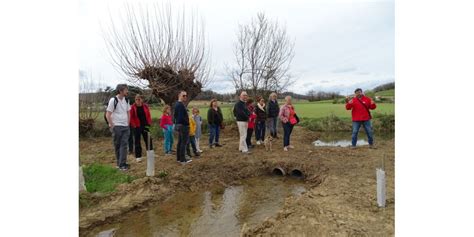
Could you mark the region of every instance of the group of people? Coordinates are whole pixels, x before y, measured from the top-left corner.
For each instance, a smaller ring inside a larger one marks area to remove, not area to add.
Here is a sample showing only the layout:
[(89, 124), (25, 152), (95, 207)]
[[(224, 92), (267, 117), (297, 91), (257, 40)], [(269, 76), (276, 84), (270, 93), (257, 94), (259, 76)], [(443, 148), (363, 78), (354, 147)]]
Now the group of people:
[[(282, 123), (284, 132), (283, 141), (283, 146), (284, 152), (295, 147), (290, 144), (290, 137), (294, 126), (300, 121), (291, 102), (291, 96), (285, 96), (285, 102), (280, 108), (278, 104), (276, 93), (271, 93), (266, 105), (264, 98), (257, 96), (256, 105), (252, 99), (249, 99), (246, 91), (242, 91), (240, 94), (239, 101), (234, 105), (233, 113), (237, 123), (240, 138), (239, 143), (239, 151), (246, 154), (252, 153), (248, 150), (254, 147), (251, 143), (252, 134), (255, 128), (255, 135), (257, 145), (263, 144), (265, 139), (274, 139), (278, 138), (277, 133), (277, 123), (279, 119)], [(270, 134), (268, 138), (264, 137), (267, 129), (269, 130)]]
[[(293, 105), (291, 96), (286, 96), (283, 105), (279, 106), (276, 93), (271, 93), (267, 101), (262, 97), (257, 96), (255, 102), (248, 97), (247, 91), (241, 91), (238, 101), (233, 108), (233, 115), (237, 123), (239, 134), (239, 151), (245, 154), (251, 154), (250, 150), (255, 147), (252, 143), (252, 136), (254, 132), (257, 146), (263, 144), (266, 139), (278, 139), (277, 132), (277, 125), (280, 120), (283, 128), (283, 149), (286, 153), (290, 149), (294, 149), (290, 138), (294, 127), (300, 120)], [(143, 99), (141, 95), (136, 95), (134, 104), (130, 105), (127, 98), (128, 94), (128, 88), (126, 84), (119, 84), (116, 89), (118, 94), (109, 100), (106, 111), (106, 119), (113, 135), (113, 141), (118, 168), (122, 170), (128, 170), (130, 166), (127, 162), (127, 150), (131, 147), (130, 141), (133, 136), (134, 153), (137, 163), (142, 160), (141, 138), (143, 138), (148, 151), (153, 149), (153, 142), (150, 135), (150, 127), (152, 123), (150, 109)], [(199, 108), (195, 107), (191, 108), (191, 116), (188, 112), (187, 104), (188, 96), (186, 90), (178, 93), (178, 99), (173, 108), (168, 105), (164, 106), (160, 122), (160, 126), (163, 131), (164, 139), (164, 152), (166, 156), (176, 153), (176, 158), (179, 163), (184, 164), (190, 163), (193, 157), (199, 158), (202, 152), (200, 144), (200, 139), (202, 135), (202, 119)], [(368, 136), (369, 146), (373, 148), (373, 136), (370, 111), (376, 108), (374, 101), (363, 95), (362, 90), (357, 88), (354, 97), (346, 97), (346, 110), (352, 110), (353, 129), (352, 134), (352, 147), (356, 147), (358, 130), (363, 126)], [(209, 148), (221, 147), (219, 140), (220, 131), (224, 126), (224, 120), (222, 112), (217, 100), (212, 99), (207, 112), (207, 124), (209, 132)], [(177, 133), (178, 140), (175, 152), (173, 149), (174, 133)], [(264, 135), (269, 131), (268, 137)]]

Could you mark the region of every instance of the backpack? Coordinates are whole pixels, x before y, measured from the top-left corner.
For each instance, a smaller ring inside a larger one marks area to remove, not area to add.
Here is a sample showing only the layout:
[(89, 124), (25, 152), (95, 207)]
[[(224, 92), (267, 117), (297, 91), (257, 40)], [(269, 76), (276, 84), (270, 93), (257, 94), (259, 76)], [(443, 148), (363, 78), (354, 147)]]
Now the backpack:
[[(118, 103), (118, 99), (117, 96), (112, 97), (114, 98), (114, 111), (116, 108)], [(109, 125), (109, 123), (106, 116), (107, 110), (105, 110), (104, 113), (104, 119), (107, 125)], [(129, 100), (126, 96), (125, 99), (128, 105), (129, 101)], [(108, 108), (108, 103), (107, 106)]]

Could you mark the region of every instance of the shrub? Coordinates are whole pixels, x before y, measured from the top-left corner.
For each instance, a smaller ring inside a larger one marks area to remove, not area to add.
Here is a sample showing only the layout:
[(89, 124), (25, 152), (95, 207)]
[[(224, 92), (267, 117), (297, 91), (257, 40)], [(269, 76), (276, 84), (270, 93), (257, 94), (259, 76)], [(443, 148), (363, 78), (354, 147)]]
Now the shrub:
[(384, 131), (391, 132), (395, 131), (395, 116), (394, 114), (390, 114), (374, 113), (372, 123), (373, 121), (373, 129), (377, 131)]
[[(321, 118), (302, 118), (299, 126), (305, 127), (313, 131), (352, 131), (352, 122), (350, 118), (342, 119), (333, 114), (329, 115), (329, 116)], [(393, 132), (395, 129), (395, 116), (392, 114), (388, 114), (374, 113), (373, 115), (372, 124), (374, 131), (378, 131)]]

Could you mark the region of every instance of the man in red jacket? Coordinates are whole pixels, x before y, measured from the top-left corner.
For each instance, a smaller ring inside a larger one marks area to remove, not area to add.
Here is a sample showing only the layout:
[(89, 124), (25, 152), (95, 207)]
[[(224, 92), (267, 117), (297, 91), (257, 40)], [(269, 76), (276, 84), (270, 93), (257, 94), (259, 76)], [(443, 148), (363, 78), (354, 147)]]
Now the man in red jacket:
[[(142, 160), (142, 156), (141, 137), (143, 137), (145, 141), (146, 149), (148, 149), (148, 137), (149, 127), (151, 124), (151, 116), (149, 108), (147, 104), (143, 102), (142, 96), (137, 94), (135, 98), (135, 103), (131, 106), (130, 115), (130, 124), (134, 131), (135, 149), (135, 153), (136, 161), (139, 162)], [(150, 136), (151, 145), (150, 143), (150, 149), (153, 149), (152, 141)]]
[(346, 110), (352, 110), (352, 148), (356, 147), (358, 133), (362, 124), (368, 137), (369, 148), (373, 148), (373, 133), (371, 123), (371, 115), (370, 110), (373, 110), (377, 107), (373, 100), (366, 96), (362, 93), (362, 89), (358, 88), (355, 90), (355, 94), (353, 98), (346, 97)]

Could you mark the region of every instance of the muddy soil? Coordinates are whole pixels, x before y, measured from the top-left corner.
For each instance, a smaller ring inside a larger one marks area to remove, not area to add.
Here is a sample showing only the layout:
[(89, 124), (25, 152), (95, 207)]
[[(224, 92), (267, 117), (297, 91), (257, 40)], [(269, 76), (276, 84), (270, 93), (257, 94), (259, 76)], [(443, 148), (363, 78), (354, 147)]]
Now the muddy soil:
[[(153, 142), (156, 146), (155, 175), (164, 170), (169, 174), (165, 178), (145, 176), (146, 162), (135, 163), (133, 156), (128, 156), (131, 167), (128, 173), (138, 178), (131, 183), (119, 185), (116, 192), (108, 194), (81, 194), (87, 204), (80, 207), (79, 229), (81, 237), (89, 235), (94, 227), (120, 221), (125, 213), (144, 211), (151, 205), (179, 192), (191, 192), (208, 187), (218, 185), (225, 187), (239, 184), (243, 179), (270, 174), (275, 167), (280, 167), (289, 174), (294, 168), (303, 171), (307, 191), (300, 196), (287, 198), (283, 207), (276, 215), (251, 228), (243, 229), (241, 234), (249, 236), (394, 236), (394, 139), (377, 142), (377, 150), (364, 147), (356, 149), (337, 147), (316, 147), (312, 144), (319, 135), (301, 127), (295, 127), (292, 137), (292, 144), (296, 147), (288, 152), (282, 150), (282, 139), (274, 140), (272, 152), (266, 152), (263, 146), (256, 147), (250, 155), (241, 154), (238, 150), (238, 133), (236, 128), (228, 126), (221, 134), (221, 142), (224, 146), (220, 148), (210, 148), (206, 146), (207, 135), (203, 137), (201, 147), (204, 151), (200, 159), (193, 159), (192, 163), (184, 166), (176, 162), (176, 156), (163, 156), (162, 151), (162, 139)], [(110, 137), (85, 139), (80, 141), (80, 164), (101, 163), (115, 166), (115, 160)], [(385, 164), (387, 184), (387, 208), (378, 208), (376, 204), (376, 189), (375, 170), (384, 154), (387, 158)]]

